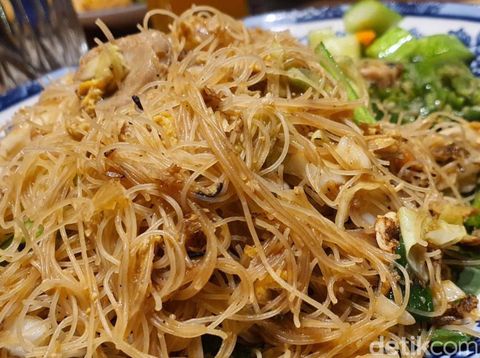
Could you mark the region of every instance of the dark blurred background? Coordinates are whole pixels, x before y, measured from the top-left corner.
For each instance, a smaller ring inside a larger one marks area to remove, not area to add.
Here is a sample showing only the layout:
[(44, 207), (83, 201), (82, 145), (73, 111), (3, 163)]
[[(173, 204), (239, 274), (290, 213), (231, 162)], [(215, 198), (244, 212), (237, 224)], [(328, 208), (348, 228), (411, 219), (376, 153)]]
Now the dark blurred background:
[[(345, 0), (193, 0), (27, 0), (0, 0), (0, 93), (28, 80), (32, 80), (58, 69), (76, 65), (80, 56), (90, 48), (95, 46), (95, 37), (105, 41), (104, 35), (95, 23), (100, 18), (107, 26), (115, 37), (120, 37), (137, 32), (137, 24), (142, 23), (147, 11), (156, 8), (167, 9), (179, 14), (188, 9), (194, 4), (212, 6), (236, 18), (240, 18), (267, 12), (314, 6), (332, 6), (350, 2)], [(149, 25), (164, 31), (167, 27), (168, 16), (154, 16)], [(480, 0), (469, 0), (461, 2), (480, 3)]]

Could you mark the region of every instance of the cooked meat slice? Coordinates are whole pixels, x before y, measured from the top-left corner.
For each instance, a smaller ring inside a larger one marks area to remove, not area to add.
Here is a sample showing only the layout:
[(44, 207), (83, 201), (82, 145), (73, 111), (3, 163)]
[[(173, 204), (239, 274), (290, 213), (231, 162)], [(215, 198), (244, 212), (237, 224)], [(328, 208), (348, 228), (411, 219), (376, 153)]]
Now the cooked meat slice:
[[(79, 96), (86, 92), (85, 87), (91, 85), (102, 89), (102, 99), (109, 94), (108, 103), (114, 102), (119, 105), (131, 102), (131, 96), (137, 93), (145, 84), (164, 77), (167, 72), (167, 67), (171, 59), (171, 45), (164, 33), (154, 30), (147, 30), (140, 33), (115, 40), (109, 43), (95, 48), (90, 51), (81, 59), (79, 68), (73, 80), (79, 81)], [(98, 62), (102, 52), (107, 50), (118, 57), (117, 61), (121, 61), (126, 73), (122, 76), (109, 76), (109, 71), (115, 71), (109, 61)], [(114, 88), (114, 91), (105, 92), (105, 88)], [(96, 103), (100, 98), (95, 98)], [(103, 83), (107, 81), (113, 83)]]
[(398, 219), (397, 214), (393, 212), (390, 212), (383, 216), (378, 216), (375, 224), (376, 240), (379, 247), (383, 250), (389, 252), (394, 253), (397, 248), (399, 244), (399, 239), (400, 231)]
[(391, 87), (400, 77), (403, 71), (403, 67), (401, 64), (387, 63), (383, 61), (379, 60), (365, 60), (361, 62), (359, 70), (361, 75), (368, 81), (376, 85), (381, 88)]
[(436, 319), (435, 323), (438, 325), (442, 325), (451, 324), (464, 319), (468, 317), (470, 313), (478, 307), (478, 298), (473, 295), (467, 295), (466, 297), (457, 301), (450, 303), (448, 308), (442, 316)]
[(432, 154), (437, 162), (441, 164), (445, 164), (465, 156), (466, 151), (456, 143), (449, 143), (451, 144), (441, 146), (441, 145), (432, 148)]

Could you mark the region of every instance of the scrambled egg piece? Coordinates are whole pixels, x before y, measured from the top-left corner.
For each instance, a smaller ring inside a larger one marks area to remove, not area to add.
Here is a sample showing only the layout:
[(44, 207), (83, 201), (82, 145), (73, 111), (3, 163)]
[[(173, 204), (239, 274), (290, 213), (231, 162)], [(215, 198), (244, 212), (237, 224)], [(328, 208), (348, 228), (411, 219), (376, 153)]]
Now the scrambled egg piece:
[(163, 128), (165, 137), (167, 138), (162, 138), (168, 140), (171, 144), (175, 145), (178, 141), (178, 140), (174, 123), (174, 119), (170, 114), (166, 112), (162, 112), (162, 113), (157, 115), (153, 117), (153, 121)]
[[(254, 288), (256, 297), (259, 303), (264, 303), (268, 302), (271, 298), (272, 291), (281, 289), (281, 287), (268, 273), (264, 278), (254, 281)], [(283, 280), (287, 280), (287, 274), (286, 270), (282, 270), (281, 273), (277, 272)]]
[(99, 54), (91, 59), (85, 66), (82, 72), (82, 80), (77, 89), (77, 94), (81, 101), (80, 104), (82, 109), (92, 116), (95, 114), (95, 104), (105, 96), (113, 93), (118, 89), (118, 85), (125, 77), (127, 73), (123, 57), (118, 47), (112, 44), (105, 44), (104, 48), (100, 50)]
[[(259, 303), (263, 304), (267, 302), (271, 299), (272, 291), (281, 289), (281, 286), (273, 279), (271, 275), (267, 273), (265, 276), (260, 279), (254, 280), (254, 289), (256, 297)], [(245, 245), (243, 252), (248, 258), (253, 259), (257, 256), (257, 249), (253, 246)], [(287, 270), (276, 271), (277, 273), (283, 280), (287, 280)]]
[(117, 181), (111, 180), (102, 185), (98, 190), (93, 197), (93, 203), (96, 211), (99, 212), (107, 210), (114, 210), (117, 208), (124, 208), (128, 203), (128, 199), (123, 186)]
[(256, 257), (257, 255), (257, 249), (254, 247), (249, 245), (245, 245), (244, 250), (245, 251), (243, 251), (246, 256), (252, 259)]
[(106, 88), (108, 81), (105, 77), (102, 79), (93, 79), (82, 82), (79, 86), (77, 92), (81, 99), (81, 108), (91, 115), (94, 113), (96, 103), (101, 100)]

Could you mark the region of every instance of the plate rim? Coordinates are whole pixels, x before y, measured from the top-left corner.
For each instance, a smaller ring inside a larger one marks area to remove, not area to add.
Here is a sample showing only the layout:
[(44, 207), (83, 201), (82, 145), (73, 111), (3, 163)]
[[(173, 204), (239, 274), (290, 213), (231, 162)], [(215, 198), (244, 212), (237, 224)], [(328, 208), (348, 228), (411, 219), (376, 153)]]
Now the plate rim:
[[(261, 27), (267, 25), (273, 25), (300, 24), (315, 21), (341, 18), (350, 5), (343, 4), (342, 5), (324, 6), (313, 6), (302, 9), (293, 9), (276, 11), (244, 17), (243, 21), (247, 27)], [(480, 5), (476, 4), (461, 4), (450, 2), (427, 2), (423, 3), (405, 2), (385, 1), (386, 5), (406, 16), (424, 17), (463, 20), (464, 21), (480, 22)]]

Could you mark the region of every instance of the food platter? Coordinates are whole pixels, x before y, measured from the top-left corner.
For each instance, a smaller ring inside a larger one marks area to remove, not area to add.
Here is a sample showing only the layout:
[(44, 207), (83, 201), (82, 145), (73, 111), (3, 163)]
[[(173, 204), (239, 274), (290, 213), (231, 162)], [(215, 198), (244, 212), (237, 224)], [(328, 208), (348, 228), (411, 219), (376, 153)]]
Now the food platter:
[[(385, 208), (382, 208), (382, 215), (377, 215), (378, 212), (372, 211), (370, 212), (365, 211), (362, 215), (350, 216), (352, 226), (345, 227), (348, 222), (347, 217), (341, 217), (338, 221), (335, 218), (335, 224), (341, 227), (344, 231), (341, 231), (336, 228), (332, 237), (341, 238), (342, 236), (335, 236), (339, 232), (343, 235), (347, 230), (353, 230), (352, 227), (365, 228), (367, 231), (361, 231), (365, 236), (363, 239), (373, 238), (373, 231), (371, 231), (373, 224), (375, 224), (374, 228), (376, 233), (380, 233), (377, 231), (377, 223), (376, 220), (384, 219), (384, 225), (388, 222), (386, 219), (390, 219), (391, 225), (395, 225), (398, 238), (393, 250), (391, 247), (390, 251), (386, 250), (379, 244), (380, 249), (387, 251), (390, 256), (388, 260), (390, 266), (386, 271), (388, 271), (394, 267), (394, 259), (399, 266), (409, 270), (415, 270), (414, 274), (419, 276), (417, 277), (417, 281), (415, 283), (412, 278), (412, 281), (409, 278), (408, 273), (404, 276), (406, 278), (403, 280), (395, 278), (393, 282), (397, 282), (407, 290), (403, 292), (394, 286), (387, 286), (384, 293), (382, 290), (383, 288), (380, 282), (387, 282), (387, 281), (376, 281), (374, 282), (366, 281), (365, 285), (367, 291), (372, 289), (372, 287), (380, 292), (379, 297), (376, 296), (374, 298), (372, 294), (368, 293), (370, 295), (369, 298), (373, 298), (370, 302), (374, 303), (374, 308), (373, 309), (376, 313), (373, 315), (374, 318), (377, 317), (376, 315), (379, 315), (381, 319), (386, 317), (388, 320), (398, 320), (399, 324), (403, 326), (417, 323), (412, 315), (419, 315), (424, 317), (436, 317), (433, 313), (434, 298), (432, 298), (432, 292), (434, 290), (438, 288), (438, 286), (434, 286), (433, 283), (436, 285), (439, 282), (441, 284), (448, 281), (456, 288), (450, 280), (453, 280), (452, 275), (443, 278), (443, 275), (440, 275), (440, 271), (436, 271), (439, 274), (435, 276), (428, 276), (424, 279), (425, 276), (421, 276), (422, 271), (420, 266), (425, 263), (419, 259), (417, 262), (412, 258), (412, 263), (419, 263), (419, 267), (413, 266), (410, 261), (407, 262), (408, 259), (408, 249), (406, 249), (406, 241), (409, 240), (414, 242), (409, 244), (410, 249), (413, 245), (416, 245), (415, 240), (423, 237), (424, 233), (431, 233), (445, 223), (445, 227), (451, 228), (451, 226), (460, 227), (460, 225), (462, 230), (459, 234), (458, 240), (452, 240), (451, 236), (447, 239), (451, 241), (455, 241), (450, 247), (460, 242), (460, 240), (467, 238), (468, 240), (472, 240), (472, 237), (480, 240), (480, 234), (471, 233), (472, 236), (467, 235), (465, 226), (468, 221), (464, 220), (463, 214), (460, 215), (460, 222), (452, 223), (446, 221), (453, 218), (450, 217), (443, 219), (435, 217), (435, 225), (439, 225), (439, 226), (433, 226), (434, 221), (428, 221), (428, 225), (432, 224), (430, 227), (422, 226), (426, 222), (427, 216), (423, 217), (426, 220), (418, 221), (419, 226), (421, 229), (417, 235), (417, 232), (414, 233), (408, 233), (413, 230), (406, 224), (414, 222), (415, 215), (423, 214), (428, 215), (428, 220), (433, 220), (433, 218), (430, 216), (430, 212), (422, 207), (421, 210), (425, 210), (425, 211), (416, 211), (408, 206), (411, 205), (412, 206), (411, 202), (407, 202), (407, 204), (403, 204), (402, 207), (398, 210), (398, 220), (397, 220), (396, 212), (393, 219), (392, 217), (382, 216), (388, 210), (390, 211), (393, 210), (392, 207), (384, 203), (389, 201), (389, 196), (382, 195), (381, 197), (378, 197), (378, 201), (375, 202), (382, 206), (385, 204)], [(445, 34), (446, 32), (452, 36), (443, 36), (448, 37), (454, 41), (461, 44), (461, 45), (470, 56), (469, 59), (473, 57), (469, 50), (465, 48), (466, 45), (472, 51), (474, 58), (470, 63), (471, 70), (476, 75), (480, 75), (480, 15), (477, 7), (467, 5), (457, 5), (457, 4), (422, 4), (422, 5), (412, 5), (412, 4), (392, 4), (391, 6), (397, 11), (404, 15), (404, 17), (400, 25), (404, 29), (408, 30), (411, 38), (416, 40), (415, 37), (421, 37), (424, 35)], [(329, 7), (329, 8), (310, 8), (305, 10), (294, 10), (289, 12), (278, 12), (245, 19), (246, 24), (250, 28), (261, 27), (273, 31), (290, 31), (297, 38), (306, 43), (309, 40), (308, 35), (310, 31), (328, 27), (335, 32), (335, 36), (344, 32), (342, 17), (347, 7), (340, 6), (339, 7)], [(338, 157), (340, 158), (339, 163), (346, 164), (347, 169), (356, 169), (360, 174), (363, 169), (371, 169), (369, 157), (362, 157), (361, 159), (359, 155), (357, 157), (354, 156), (364, 152), (361, 146), (355, 144), (355, 142), (348, 136), (350, 129), (348, 129), (347, 134), (344, 132), (335, 137), (335, 140), (338, 140), (338, 144), (336, 144), (336, 152)], [(9, 103), (9, 107), (5, 105), (6, 110), (0, 114), (0, 122), (6, 123), (6, 121), (10, 120), (13, 112), (23, 105), (28, 105), (36, 101), (36, 96), (30, 96), (36, 92), (38, 97), (39, 83), (29, 84), (28, 86), (34, 86), (32, 91), (31, 87), (25, 87), (24, 91), (18, 91), (10, 95), (10, 97), (3, 97), (3, 100)], [(324, 58), (312, 57), (314, 59), (310, 61), (320, 69), (319, 73), (323, 74), (321, 71), (331, 71), (330, 76), (332, 78), (343, 84), (346, 80), (339, 75), (343, 75), (338, 64), (338, 65), (333, 61), (333, 57), (328, 52), (322, 42), (317, 46), (315, 48), (316, 52), (319, 47), (320, 51), (326, 51), (327, 56)], [(128, 101), (126, 108), (127, 108), (129, 115), (136, 118), (148, 115), (149, 102), (145, 100), (146, 97), (142, 97), (142, 101), (140, 100), (140, 97), (135, 94), (137, 93), (142, 96), (145, 94), (140, 91), (140, 93), (138, 93), (138, 88), (133, 90), (130, 89), (124, 93), (127, 97), (125, 97)], [(398, 297), (393, 297), (405, 294), (408, 297), (411, 299), (414, 296), (408, 290), (410, 289), (410, 282), (413, 283), (417, 294), (416, 294), (418, 302), (416, 304), (425, 306), (426, 299), (427, 296), (431, 306), (426, 307), (413, 306), (408, 308), (412, 309), (412, 311), (409, 311), (412, 315), (399, 317), (397, 307), (388, 306), (389, 303), (392, 304), (394, 299), (399, 302)], [(470, 326), (461, 327), (469, 330), (470, 333), (466, 333), (470, 337), (468, 341), (473, 344), (468, 346), (468, 349), (462, 349), (461, 351), (457, 351), (447, 357), (475, 357), (480, 350), (480, 344), (479, 341), (475, 341), (472, 336), (477, 336), (475, 333), (472, 333), (472, 329), (479, 330), (478, 324), (474, 323), (478, 316), (474, 316), (475, 318), (469, 321)], [(200, 198), (199, 200), (209, 202), (210, 200), (216, 200), (216, 199), (211, 199), (222, 193), (222, 189), (228, 190), (228, 185), (224, 187), (223, 182), (214, 181), (215, 186), (213, 184), (208, 187), (211, 191), (207, 191), (205, 187), (202, 190), (197, 190), (192, 193), (195, 195), (195, 198)], [(310, 88), (314, 88), (313, 86), (303, 91), (303, 94), (297, 97), (298, 92), (295, 92), (304, 83), (298, 82), (298, 77), (292, 78), (295, 81), (292, 81), (292, 87), (295, 91), (286, 92), (294, 95), (288, 99), (295, 102), (299, 97), (304, 96), (306, 92), (307, 96), (313, 92)], [(113, 180), (107, 179), (109, 184), (113, 185), (109, 189), (120, 190), (119, 187), (121, 179), (127, 178), (124, 174), (109, 171), (107, 175), (109, 178), (114, 178)], [(343, 97), (340, 98), (348, 98), (349, 101), (360, 99), (355, 90), (361, 87), (353, 87), (350, 85), (350, 87), (346, 86), (343, 87), (346, 88), (345, 94), (340, 93)], [(299, 48), (304, 48), (304, 46), (299, 46), (297, 41), (296, 41), (286, 34), (268, 34), (274, 46), (276, 44), (275, 41), (282, 36), (288, 38), (288, 44), (294, 44), (294, 46), (298, 46)], [(166, 131), (163, 133), (161, 138), (163, 138), (161, 142), (169, 143), (171, 137), (176, 140), (174, 131), (170, 132), (166, 130), (171, 128), (164, 124), (159, 124)], [(453, 118), (451, 122), (458, 127), (463, 126), (462, 128), (466, 128), (472, 132), (472, 126), (461, 119)], [(428, 262), (431, 262), (434, 260), (440, 260), (441, 256), (436, 256), (436, 255), (441, 255), (437, 251), (441, 250), (430, 251), (429, 254), (430, 256), (425, 255), (424, 257), (428, 257)], [(83, 129), (73, 128), (69, 133), (74, 139), (83, 138), (81, 130)], [(471, 309), (468, 310), (469, 313), (474, 310), (478, 303), (476, 296), (478, 292), (469, 292), (469, 299), (472, 299), (472, 302), (475, 302)], [(445, 322), (450, 322), (450, 321), (428, 321), (434, 328), (448, 326), (450, 324)], [(215, 98), (210, 90), (202, 92), (202, 97), (206, 103), (208, 99), (209, 101), (213, 101)], [(256, 254), (255, 247), (252, 254), (249, 250), (254, 247), (247, 247), (246, 245), (244, 251), (239, 251), (239, 254), (240, 257), (247, 255), (252, 255), (252, 259)], [(441, 238), (435, 242), (433, 240), (437, 238), (432, 236), (433, 249), (437, 249), (446, 247), (444, 242), (439, 240), (444, 238)], [(428, 128), (426, 127), (426, 131), (435, 137), (442, 128), (430, 126)], [(320, 126), (326, 123), (325, 117), (316, 117), (310, 122)], [(416, 136), (421, 139), (416, 139), (415, 142), (412, 141), (412, 143), (421, 143), (424, 140), (424, 137), (420, 138), (418, 134), (419, 132), (415, 130), (415, 127), (413, 125), (410, 128), (414, 128), (414, 130), (411, 130), (412, 137)], [(455, 292), (455, 298), (453, 298), (448, 303), (459, 301), (459, 297), (465, 297), (465, 294), (460, 289)], [(287, 162), (287, 164), (302, 162), (302, 153), (298, 154), (297, 157), (289, 157), (292, 160)], [(322, 136), (322, 131), (312, 132), (312, 140), (315, 141), (321, 139), (324, 140)], [(292, 223), (298, 221), (301, 222), (301, 217), (298, 212), (293, 212), (289, 217), (292, 218)], [(453, 252), (459, 254), (467, 256), (469, 252), (465, 250), (470, 249), (470, 246), (468, 246), (469, 241), (466, 241), (467, 249), (464, 249), (464, 251), (460, 251), (462, 247), (456, 247), (459, 251)], [(425, 151), (423, 145), (418, 145), (416, 151), (417, 156), (412, 158), (419, 158)], [(463, 199), (464, 197), (466, 202), (472, 195), (471, 193), (473, 189), (469, 189), (461, 192), (466, 194), (465, 196), (457, 195)], [(367, 178), (373, 182), (378, 179), (377, 176), (381, 176), (382, 174), (372, 170), (372, 175)], [(302, 61), (309, 58), (309, 52), (300, 52), (298, 61)], [(314, 97), (310, 102), (302, 102), (302, 104), (307, 103), (311, 105), (317, 105), (322, 98)], [(363, 124), (372, 123), (379, 126), (385, 124), (385, 128), (388, 128), (389, 121), (377, 123), (374, 120), (372, 122), (363, 122)], [(431, 331), (428, 328), (425, 329), (425, 326), (420, 326), (424, 335), (419, 338), (424, 338), (427, 333), (429, 335), (434, 331)], [(470, 78), (474, 79), (472, 81), (478, 79), (469, 72), (467, 62), (461, 64), (463, 67), (469, 73)], [(353, 161), (344, 163), (344, 159), (350, 155), (356, 159), (358, 159), (358, 163)], [(144, 122), (133, 120), (126, 123), (131, 126), (140, 125)], [(453, 175), (456, 175), (463, 170), (464, 167), (459, 168), (456, 167), (452, 167)], [(308, 68), (299, 67), (295, 73), (303, 74), (305, 78), (305, 73), (309, 73), (312, 74), (312, 72), (303, 72), (299, 70), (308, 70)], [(392, 308), (388, 313), (377, 304), (379, 302), (389, 307)], [(117, 65), (120, 62), (118, 59), (120, 55), (114, 51), (111, 57), (117, 61), (115, 62)], [(130, 74), (141, 73), (147, 72), (145, 71), (145, 66), (139, 66), (140, 69), (138, 72), (132, 70)], [(479, 158), (480, 152), (472, 152), (473, 154), (470, 157), (476, 163), (476, 158)], [(355, 243), (355, 247), (358, 240), (361, 238), (354, 235), (352, 232), (351, 243)], [(195, 260), (202, 256), (197, 256), (199, 253), (191, 250), (189, 251), (192, 253), (192, 260)], [(280, 281), (284, 279), (280, 276), (283, 271), (279, 271), (280, 273), (275, 273), (275, 270), (268, 274), (279, 276), (278, 280)], [(63, 145), (59, 142), (55, 142), (52, 148), (56, 151)], [(218, 103), (212, 102), (206, 108), (217, 108), (212, 110), (215, 111), (219, 108), (214, 106), (218, 106)], [(74, 185), (77, 185), (83, 179), (75, 174)], [(470, 219), (473, 218), (472, 213), (478, 217), (476, 211), (470, 210), (468, 214), (465, 214)], [(85, 101), (85, 105), (81, 108), (86, 110), (85, 111), (91, 110), (91, 107), (88, 107), (91, 102)], [(66, 112), (63, 110), (63, 107), (57, 107), (51, 112), (60, 111), (61, 116)], [(288, 173), (297, 175), (298, 173), (295, 172), (296, 167), (287, 168)], [(385, 132), (386, 136), (389, 136), (388, 139), (392, 141), (396, 134), (393, 135), (392, 132)], [(402, 186), (400, 185), (392, 189), (392, 192), (395, 192), (395, 195), (397, 194), (397, 188), (399, 193), (402, 190)], [(322, 60), (325, 61), (325, 59), (332, 61), (335, 66), (334, 68), (331, 64), (327, 62), (327, 65), (330, 65), (330, 68), (324, 65), (325, 62), (321, 62)], [(342, 198), (338, 199), (339, 206), (343, 203), (347, 203), (347, 205), (351, 202)], [(365, 253), (370, 252), (361, 247), (358, 250), (362, 256)], [(402, 162), (399, 171), (407, 164), (409, 163), (410, 159), (406, 160)], [(315, 172), (318, 175), (318, 179), (323, 178), (326, 172)], [(391, 167), (392, 160), (384, 160), (385, 166)], [(391, 62), (384, 64), (388, 68), (394, 67), (395, 64)], [(212, 140), (212, 146), (215, 146), (222, 138), (215, 138), (218, 141)], [(451, 149), (451, 152), (458, 152), (457, 150), (453, 150), (454, 148), (449, 144), (444, 148)], [(289, 185), (278, 190), (287, 192), (290, 188)], [(153, 52), (153, 56), (151, 58), (158, 60), (158, 52)], [(121, 77), (123, 81), (125, 73), (123, 73), (124, 67), (120, 68)], [(392, 179), (384, 180), (385, 185), (392, 185), (391, 182)], [(420, 188), (422, 191), (427, 184), (418, 184), (417, 187)], [(474, 185), (473, 188), (476, 186), (478, 176), (473, 176)], [(430, 279), (430, 282), (433, 282), (431, 287), (432, 291), (430, 291), (430, 288), (427, 286), (428, 280)], [(193, 121), (189, 117), (183, 122), (188, 124)], [(145, 165), (144, 158), (142, 157), (142, 161), (140, 167), (143, 168)], [(158, 122), (163, 123), (164, 117), (158, 117)], [(42, 98), (42, 101), (45, 101), (45, 98), (49, 98), (48, 95), (49, 93), (47, 89), (46, 96)], [(79, 97), (73, 97), (73, 103), (77, 103)], [(461, 134), (461, 131), (451, 134), (452, 137)], [(406, 154), (410, 153), (408, 148), (402, 153), (402, 156), (404, 153), (406, 158)], [(459, 260), (452, 260), (454, 262), (452, 265), (459, 265)], [(29, 220), (25, 220), (27, 226), (34, 222)], [(269, 301), (267, 296), (262, 296), (259, 294), (266, 302)], [(160, 86), (160, 88), (157, 86), (153, 88), (160, 91), (164, 89)], [(287, 138), (290, 132), (286, 131), (283, 138)], [(75, 142), (72, 147), (76, 148), (81, 147)], [(247, 63), (247, 67), (249, 69), (256, 68)], [(402, 148), (406, 148), (408, 146), (403, 142), (398, 142), (404, 146)], [(183, 262), (184, 257), (182, 252), (181, 255), (179, 255), (180, 259)], [(237, 81), (238, 75), (236, 73), (232, 77)], [(167, 118), (177, 118), (177, 113)], [(392, 149), (397, 154), (399, 146)], [(308, 297), (313, 297), (314, 293), (308, 292)], [(312, 350), (317, 353), (319, 348), (313, 347)], [(110, 117), (116, 119), (112, 122), (118, 124), (117, 122), (118, 117)], [(43, 235), (44, 228), (42, 227), (41, 231), (38, 236)], [(283, 328), (279, 326), (279, 332), (283, 333), (284, 332)], [(239, 24), (239, 28), (245, 33), (243, 26)], [(244, 291), (239, 297), (247, 297)], [(360, 341), (365, 340), (364, 336), (357, 338)], [(478, 229), (480, 225), (476, 222), (474, 227)], [(285, 157), (290, 152), (284, 149)], [(101, 136), (105, 131), (102, 129), (99, 132)], [(247, 241), (250, 237), (248, 233), (245, 236)], [(272, 92), (268, 92), (266, 89), (265, 92), (269, 96)], [(415, 176), (421, 171), (416, 169)], [(208, 59), (215, 58), (214, 56), (207, 56)], [(379, 185), (377, 183), (369, 183), (375, 185), (375, 188)], [(403, 196), (398, 200), (404, 200), (406, 196)], [(358, 107), (354, 109), (359, 109), (363, 105), (359, 104)], [(390, 254), (397, 254), (397, 259)], [(330, 86), (329, 88), (334, 88), (334, 90), (339, 87)], [(318, 85), (319, 82), (312, 82), (314, 85)], [(451, 209), (454, 207), (448, 205), (445, 206)], [(409, 215), (408, 220), (405, 221), (406, 215)], [(378, 234), (375, 238), (378, 244)], [(458, 296), (458, 291), (464, 296)], [(162, 96), (166, 97), (163, 92), (160, 92)], [(102, 104), (106, 103), (107, 101), (103, 101), (99, 103)], [(316, 333), (311, 332), (312, 338)], [(71, 90), (67, 94), (73, 95)], [(321, 137), (317, 138), (314, 138), (317, 134)], [(384, 226), (384, 234), (386, 235), (386, 229)], [(261, 244), (254, 244), (261, 248)], [(281, 235), (281, 233), (278, 235), (275, 232), (275, 237)], [(269, 45), (269, 49), (270, 49), (275, 47)], [(472, 263), (474, 261), (469, 261), (472, 265), (477, 265)], [(119, 40), (117, 43), (121, 43), (123, 40)], [(125, 66), (125, 68), (133, 69), (133, 68)], [(282, 102), (278, 102), (284, 104), (283, 98), (282, 96)], [(221, 154), (224, 152), (220, 150), (218, 152)], [(90, 154), (87, 156), (87, 159), (90, 159)], [(308, 220), (314, 216), (308, 216)], [(405, 263), (400, 263), (400, 260), (403, 260)], [(343, 288), (342, 291), (338, 291), (343, 294), (344, 292)], [(480, 208), (480, 203), (479, 206), (475, 206), (475, 208)], [(434, 48), (437, 49), (439, 47), (435, 45)], [(356, 220), (361, 223), (357, 225)], [(444, 318), (450, 318), (454, 316), (449, 316)], [(82, 70), (82, 67), (79, 70), (80, 74)], [(93, 121), (91, 122), (97, 124), (98, 122)], [(100, 98), (96, 100), (102, 100), (101, 95)], [(298, 171), (301, 172), (303, 176), (303, 170)], [(305, 222), (308, 224), (309, 221), (305, 220)], [(327, 226), (329, 229), (330, 221)], [(146, 34), (143, 31), (142, 36)], [(287, 72), (287, 75), (293, 72)], [(160, 96), (155, 98), (164, 98)], [(28, 112), (28, 109), (22, 112)], [(228, 154), (231, 154), (233, 151), (230, 151)], [(380, 297), (383, 298), (383, 301), (380, 300)], [(333, 124), (338, 122), (332, 121)], [(88, 127), (85, 131), (90, 130)], [(356, 166), (355, 168), (352, 163), (354, 163)], [(347, 166), (350, 165), (353, 167), (351, 168)], [(324, 218), (322, 215), (322, 219), (329, 220)], [(256, 296), (257, 292), (253, 291)], [(54, 76), (50, 78), (54, 80)], [(353, 91), (354, 95), (352, 96), (351, 94)], [(233, 154), (232, 158), (236, 158)], [(411, 237), (407, 238), (407, 234)], [(428, 287), (429, 291), (425, 291)], [(334, 298), (335, 292), (332, 294)], [(326, 349), (330, 347), (322, 347)], [(329, 77), (326, 80), (331, 80)], [(40, 84), (45, 84), (40, 81)], [(458, 124), (457, 121), (463, 124)], [(372, 127), (367, 127), (376, 130)], [(374, 134), (379, 134), (375, 131)], [(296, 183), (291, 186), (296, 186)], [(251, 235), (254, 237), (256, 236), (254, 234)], [(232, 281), (232, 286), (235, 283)], [(138, 52), (137, 50), (135, 53), (136, 55)], [(338, 205), (335, 203), (331, 205)], [(263, 205), (256, 205), (260, 207)], [(424, 245), (425, 248), (428, 244)], [(475, 269), (480, 270), (478, 267)], [(172, 34), (175, 34), (174, 30)], [(130, 101), (133, 100), (133, 104)], [(205, 109), (207, 112), (209, 109)], [(337, 112), (341, 114), (341, 111)], [(355, 115), (355, 111), (352, 112)], [(453, 117), (453, 111), (451, 115)], [(147, 130), (145, 133), (149, 133)], [(127, 137), (121, 137), (125, 139)], [(226, 159), (225, 162), (229, 162)], [(439, 189), (439, 190), (445, 190), (445, 189)], [(478, 200), (480, 200), (480, 194)], [(113, 208), (116, 208), (115, 204)], [(440, 211), (436, 212), (440, 214)], [(401, 222), (398, 224), (398, 220)], [(361, 259), (359, 262), (363, 262)], [(439, 279), (433, 279), (434, 277)], [(476, 283), (478, 280), (474, 280)], [(435, 301), (435, 305), (438, 303)], [(142, 309), (140, 312), (144, 312)], [(446, 312), (444, 309), (442, 312)], [(423, 322), (423, 318), (420, 322)], [(116, 323), (112, 323), (114, 326)], [(358, 178), (362, 177), (359, 175)], [(289, 68), (289, 70), (294, 68)], [(289, 148), (285, 146), (284, 148)], [(450, 158), (449, 156), (446, 160)], [(387, 241), (384, 242), (385, 245)], [(314, 264), (315, 266), (318, 262)], [(433, 262), (431, 267), (433, 267)], [(417, 46), (418, 49), (420, 46)], [(83, 86), (85, 83), (82, 83)], [(287, 87), (290, 90), (290, 87)], [(2, 100), (1, 96), (0, 101)], [(76, 120), (78, 117), (75, 117)], [(351, 117), (348, 118), (348, 121)], [(418, 117), (415, 117), (416, 120)], [(445, 122), (442, 122), (443, 125)], [(110, 154), (111, 152), (107, 151)], [(232, 175), (233, 178), (235, 175)], [(451, 232), (448, 232), (449, 235)], [(473, 252), (475, 249), (472, 249)], [(440, 266), (437, 266), (438, 269)], [(453, 332), (455, 329), (452, 329)], [(355, 215), (355, 211), (353, 213)]]

